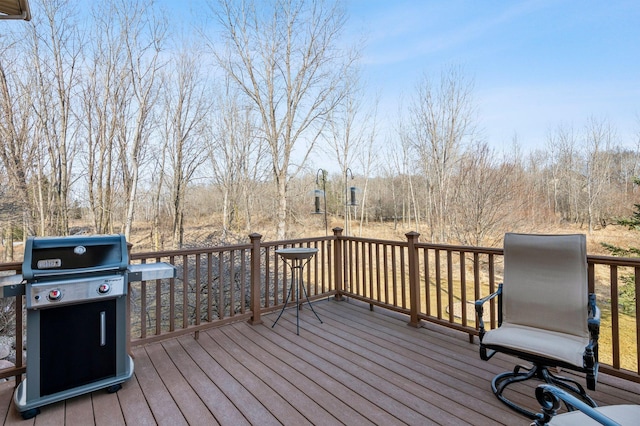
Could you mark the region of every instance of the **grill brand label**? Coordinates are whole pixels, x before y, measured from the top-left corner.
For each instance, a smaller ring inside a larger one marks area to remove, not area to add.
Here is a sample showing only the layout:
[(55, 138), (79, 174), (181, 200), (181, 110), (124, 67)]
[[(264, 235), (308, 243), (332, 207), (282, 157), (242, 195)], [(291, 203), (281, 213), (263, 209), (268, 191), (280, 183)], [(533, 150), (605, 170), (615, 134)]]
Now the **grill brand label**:
[(57, 268), (61, 267), (61, 259), (42, 259), (37, 262), (37, 265), (38, 269), (48, 269)]

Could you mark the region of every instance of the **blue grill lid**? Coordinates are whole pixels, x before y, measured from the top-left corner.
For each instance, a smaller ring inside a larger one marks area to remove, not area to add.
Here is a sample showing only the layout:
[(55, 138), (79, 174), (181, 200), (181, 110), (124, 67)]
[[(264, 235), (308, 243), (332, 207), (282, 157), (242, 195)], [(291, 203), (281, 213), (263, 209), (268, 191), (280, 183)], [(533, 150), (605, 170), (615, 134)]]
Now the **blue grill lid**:
[(23, 279), (29, 280), (66, 275), (88, 274), (108, 271), (121, 272), (126, 270), (128, 265), (128, 254), (126, 240), (123, 234), (116, 235), (82, 236), (56, 237), (29, 237), (26, 242), (22, 270)]

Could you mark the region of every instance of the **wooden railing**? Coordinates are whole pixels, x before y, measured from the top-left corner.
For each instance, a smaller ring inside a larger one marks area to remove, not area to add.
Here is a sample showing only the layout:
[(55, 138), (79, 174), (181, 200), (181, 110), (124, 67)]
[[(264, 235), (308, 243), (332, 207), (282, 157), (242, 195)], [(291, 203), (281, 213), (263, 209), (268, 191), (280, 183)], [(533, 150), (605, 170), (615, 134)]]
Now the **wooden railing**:
[[(307, 291), (312, 299), (332, 296), (339, 300), (353, 298), (369, 304), (371, 308), (379, 307), (405, 313), (410, 326), (418, 327), (422, 321), (428, 321), (466, 333), (471, 342), (478, 333), (473, 301), (494, 291), (502, 278), (502, 249), (419, 243), (419, 234), (412, 232), (406, 234), (406, 241), (392, 241), (343, 236), (341, 228), (335, 228), (333, 236), (283, 241), (264, 242), (259, 234), (252, 234), (248, 244), (160, 252), (132, 253), (130, 263), (168, 262), (176, 266), (177, 276), (173, 279), (131, 283), (128, 294), (131, 345), (139, 345), (188, 333), (198, 334), (200, 330), (238, 320), (246, 320), (254, 324), (262, 323), (262, 315), (281, 308), (287, 294), (291, 270), (275, 252), (278, 248), (295, 247), (314, 247), (319, 251), (304, 269), (304, 280)], [(601, 371), (640, 382), (640, 358), (638, 349), (640, 340), (639, 305), (634, 296), (640, 292), (640, 260), (588, 255), (590, 291), (596, 292), (603, 313), (600, 344)], [(25, 371), (21, 339), (16, 339), (17, 367), (0, 372), (0, 377), (20, 376)], [(16, 315), (16, 335), (22, 335), (24, 310), (22, 298), (16, 295), (13, 299)], [(7, 273), (21, 273), (21, 264), (0, 264), (0, 271)], [(490, 305), (487, 320), (492, 328), (496, 328), (496, 306)]]
[[(14, 376), (16, 384), (21, 380), (21, 376), (26, 372), (26, 361), (24, 357), (24, 341), (22, 337), (26, 326), (24, 321), (25, 317), (25, 313), (22, 293), (24, 292), (19, 288), (11, 289), (3, 289), (1, 301), (4, 314), (2, 328), (3, 333), (16, 336), (14, 341), (15, 355), (15, 367), (5, 369), (0, 371), (0, 378), (4, 379)], [(22, 263), (6, 263), (0, 265), (0, 272), (3, 276), (7, 275), (22, 274)]]
[[(378, 306), (408, 314), (408, 324), (417, 327), (422, 320), (432, 322), (467, 333), (471, 342), (478, 333), (473, 302), (495, 291), (502, 280), (503, 249), (418, 243), (418, 233), (408, 233), (406, 242), (376, 240), (340, 236), (338, 231), (335, 245), (343, 248), (342, 264), (336, 267), (344, 272), (344, 295), (368, 302), (371, 307)], [(588, 291), (596, 293), (598, 305), (602, 311), (599, 346), (600, 371), (640, 383), (640, 307), (636, 295), (640, 294), (640, 259), (599, 256), (588, 256)], [(492, 329), (497, 327), (497, 310), (495, 299), (490, 305), (486, 320)], [(623, 293), (626, 300), (620, 300)]]
[(131, 345), (143, 344), (181, 334), (197, 332), (202, 329), (244, 319), (259, 324), (261, 315), (279, 308), (285, 300), (290, 271), (275, 252), (278, 248), (295, 247), (313, 247), (318, 249), (317, 255), (313, 257), (305, 269), (305, 283), (310, 298), (325, 297), (334, 293), (331, 269), (332, 260), (331, 245), (333, 238), (324, 238), (271, 242), (262, 242), (259, 234), (251, 234), (250, 244), (161, 252), (135, 253), (131, 255), (131, 263), (168, 262), (176, 267), (177, 275), (175, 279), (131, 283), (129, 292), (130, 304)]

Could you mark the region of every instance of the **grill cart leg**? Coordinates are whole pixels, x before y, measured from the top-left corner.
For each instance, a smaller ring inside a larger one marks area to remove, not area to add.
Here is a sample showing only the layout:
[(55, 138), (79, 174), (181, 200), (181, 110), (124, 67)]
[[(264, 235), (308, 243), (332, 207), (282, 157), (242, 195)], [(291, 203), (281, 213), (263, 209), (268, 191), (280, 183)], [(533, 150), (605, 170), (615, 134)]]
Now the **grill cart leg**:
[(31, 419), (40, 414), (40, 409), (38, 408), (34, 408), (25, 411), (21, 413), (23, 420), (26, 420)]
[(107, 393), (115, 393), (119, 391), (122, 387), (122, 385), (120, 384), (114, 384), (106, 389), (107, 391)]

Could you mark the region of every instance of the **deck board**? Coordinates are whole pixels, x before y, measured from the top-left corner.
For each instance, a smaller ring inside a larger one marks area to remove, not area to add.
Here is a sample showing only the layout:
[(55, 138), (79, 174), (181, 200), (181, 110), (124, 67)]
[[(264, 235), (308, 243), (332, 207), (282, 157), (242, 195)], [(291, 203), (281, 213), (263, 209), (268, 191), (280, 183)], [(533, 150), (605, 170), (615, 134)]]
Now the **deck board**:
[(126, 424), (124, 418), (117, 393), (95, 392), (92, 395), (93, 409), (96, 426), (123, 426)]
[[(295, 310), (286, 311), (274, 329), (275, 314), (265, 315), (263, 324), (254, 326), (240, 322), (201, 332), (197, 340), (190, 334), (134, 349), (135, 375), (115, 394), (98, 391), (44, 407), (35, 419), (23, 421), (15, 409), (12, 400), (13, 382), (0, 383), (0, 418), (7, 424), (29, 425), (124, 424), (149, 425), (157, 424), (286, 425), (318, 424), (325, 425), (407, 424), (492, 425), (530, 424), (529, 420), (511, 411), (494, 397), (490, 389), (490, 380), (498, 373), (511, 369), (516, 361), (512, 357), (497, 355), (488, 362), (480, 360), (476, 344), (469, 343), (468, 335), (425, 322), (419, 328), (409, 327), (405, 316), (380, 309), (371, 312), (366, 305), (352, 300), (344, 302), (321, 300), (314, 305), (324, 323), (319, 322), (306, 306), (300, 313), (300, 335), (296, 335)], [(596, 391), (589, 393), (601, 405), (620, 403), (640, 403), (640, 385), (601, 373)], [(532, 393), (535, 382), (522, 385), (512, 393), (513, 399), (536, 408)]]
[[(469, 416), (469, 408), (486, 412), (487, 404), (496, 406), (500, 404), (493, 395), (471, 386), (466, 365), (461, 364), (456, 368), (449, 368), (440, 360), (434, 360), (423, 355), (429, 350), (411, 343), (411, 340), (421, 340), (423, 334), (418, 330), (405, 330), (405, 324), (401, 330), (386, 329), (377, 326), (374, 331), (370, 324), (361, 329), (362, 335), (355, 337), (347, 331), (346, 327), (357, 327), (352, 321), (349, 325), (339, 323), (340, 316), (332, 316), (331, 326), (335, 329), (341, 330), (342, 342), (337, 344), (349, 346), (354, 353), (361, 353), (365, 348), (369, 348), (368, 361), (374, 361), (371, 374), (378, 374), (391, 383), (396, 383), (423, 399), (418, 405), (424, 405), (426, 400), (440, 407), (448, 407), (444, 415), (448, 417), (456, 416), (458, 424)], [(497, 411), (497, 415), (491, 415), (493, 410), (487, 412), (488, 417), (475, 417), (472, 423), (477, 425), (484, 424), (490, 425), (496, 422), (508, 422), (514, 420), (512, 414)], [(410, 341), (399, 339), (398, 334), (405, 332)], [(445, 369), (441, 371), (431, 365), (437, 362)], [(399, 354), (398, 348), (407, 349)], [(339, 355), (348, 356), (348, 353), (340, 352)], [(460, 389), (461, 382), (468, 385)]]
[[(291, 405), (291, 408), (297, 407), (301, 407), (300, 414), (302, 414), (306, 420), (311, 419), (315, 422), (328, 425), (333, 424), (337, 424), (337, 420), (313, 399), (294, 385), (291, 379), (283, 380), (283, 377), (291, 376), (283, 371), (279, 372), (269, 367), (248, 352), (244, 347), (244, 342), (239, 342), (232, 339), (232, 337), (218, 329), (211, 332), (207, 333), (207, 337), (213, 339), (227, 351), (234, 361), (236, 361), (243, 365), (252, 365), (251, 369), (258, 379), (270, 387), (271, 391), (279, 395)], [(280, 360), (280, 364), (284, 364), (284, 360)]]
[[(244, 365), (237, 360), (226, 351), (225, 348), (208, 333), (201, 333), (200, 340), (200, 344), (211, 353), (212, 352), (216, 354), (216, 360), (223, 368), (256, 397), (263, 406), (276, 418), (280, 417), (280, 420), (285, 424), (297, 425), (308, 424), (307, 419), (288, 402), (286, 397), (276, 393), (263, 381), (253, 372), (254, 365)], [(214, 336), (217, 330), (211, 332)]]
[[(311, 334), (305, 337), (301, 344), (304, 349), (312, 353), (321, 353), (321, 357), (328, 362), (332, 360), (339, 361), (340, 365), (335, 368), (349, 371), (351, 375), (358, 379), (358, 384), (352, 390), (366, 396), (370, 401), (375, 403), (400, 420), (409, 424), (464, 424), (463, 419), (452, 417), (450, 413), (441, 407), (448, 402), (443, 396), (433, 392), (428, 395), (419, 391), (411, 392), (410, 381), (401, 378), (385, 369), (385, 365), (398, 365), (390, 360), (377, 357), (365, 346), (357, 346), (328, 330), (333, 325), (329, 322), (325, 322), (322, 327), (315, 327), (304, 330)], [(329, 341), (326, 352), (322, 352), (317, 348), (322, 348)], [(295, 327), (291, 324), (287, 327), (293, 333)]]
[(156, 422), (150, 408), (139, 384), (135, 374), (126, 384), (124, 384), (122, 389), (116, 393), (126, 424), (135, 424), (141, 426), (151, 426), (156, 424)]
[[(149, 353), (155, 351), (161, 345), (150, 345), (143, 350), (138, 350), (134, 352), (135, 358), (135, 375), (148, 403), (155, 420), (159, 424), (173, 425), (177, 426), (182, 425), (186, 425), (187, 423), (178, 406), (171, 395), (151, 360)], [(123, 385), (128, 385), (128, 382)]]
[(8, 421), (7, 416), (13, 412), (12, 406), (13, 386), (13, 382), (7, 382), (0, 386), (0, 419), (4, 425)]
[[(424, 421), (424, 417), (403, 408), (398, 403), (387, 396), (384, 392), (368, 383), (364, 378), (348, 368), (344, 368), (341, 360), (333, 356), (327, 349), (308, 340), (314, 336), (296, 336), (294, 326), (283, 316), (277, 326), (278, 333), (271, 332), (271, 329), (263, 328), (255, 330), (273, 342), (277, 342), (281, 348), (299, 358), (306, 360), (308, 365), (305, 369), (313, 369), (317, 380), (319, 375), (332, 379), (336, 384), (327, 381), (325, 385), (327, 389), (336, 391), (339, 398), (346, 404), (351, 405), (357, 410), (375, 424), (402, 424), (402, 418), (409, 420)], [(304, 369), (290, 374), (304, 373)], [(306, 332), (301, 326), (301, 335)]]
[[(405, 381), (414, 381), (449, 402), (449, 413), (456, 415), (469, 416), (469, 409), (485, 413), (487, 424), (508, 423), (514, 420), (513, 413), (499, 410), (488, 410), (487, 405), (497, 408), (503, 408), (501, 403), (490, 393), (485, 392), (490, 380), (504, 369), (498, 368), (493, 372), (486, 371), (487, 363), (479, 359), (476, 346), (458, 338), (451, 343), (425, 335), (424, 331), (412, 329), (401, 323), (390, 323), (377, 320), (375, 313), (365, 317), (333, 311), (331, 318), (348, 320), (350, 322), (331, 324), (336, 328), (343, 328), (347, 334), (350, 327), (363, 333), (356, 337), (348, 337), (349, 341), (358, 341), (363, 347), (369, 345), (375, 353), (397, 362), (386, 366), (390, 373), (398, 375)], [(474, 424), (484, 424), (483, 418), (475, 417)]]
[(201, 338), (197, 341), (192, 338), (181, 339), (181, 343), (190, 356), (202, 369), (207, 376), (226, 396), (232, 404), (239, 409), (250, 424), (278, 425), (280, 424), (275, 416), (266, 408), (262, 404), (251, 391), (247, 389), (232, 375), (223, 368), (217, 361), (218, 356), (216, 351), (209, 352), (201, 344), (203, 340), (202, 335), (206, 333), (200, 333)]
[[(189, 355), (179, 341), (171, 339), (162, 344), (170, 355), (172, 360), (182, 373), (185, 379), (199, 396), (203, 402), (211, 412), (216, 422), (220, 424), (235, 424), (240, 426), (248, 424), (247, 419), (241, 413), (215, 384), (203, 371), (200, 367)], [(190, 336), (186, 336), (186, 340), (193, 340)]]
[[(368, 419), (352, 407), (345, 404), (340, 398), (342, 393), (348, 394), (348, 391), (329, 375), (321, 373), (310, 364), (298, 357), (286, 352), (282, 352), (279, 346), (265, 337), (254, 327), (248, 328), (236, 323), (233, 332), (227, 334), (238, 343), (240, 343), (259, 359), (269, 368), (275, 372), (293, 382), (299, 392), (303, 392), (310, 398), (315, 401), (334, 417), (339, 424), (360, 424), (365, 425), (369, 423)], [(328, 419), (329, 424), (334, 423)], [(367, 405), (364, 409), (371, 407)]]

